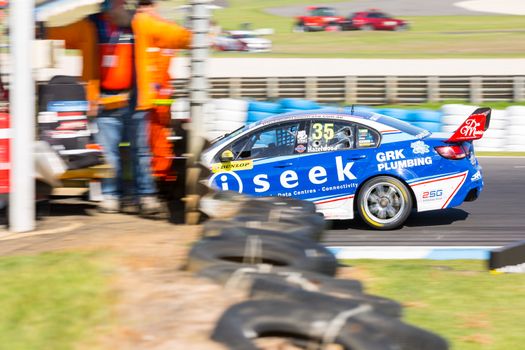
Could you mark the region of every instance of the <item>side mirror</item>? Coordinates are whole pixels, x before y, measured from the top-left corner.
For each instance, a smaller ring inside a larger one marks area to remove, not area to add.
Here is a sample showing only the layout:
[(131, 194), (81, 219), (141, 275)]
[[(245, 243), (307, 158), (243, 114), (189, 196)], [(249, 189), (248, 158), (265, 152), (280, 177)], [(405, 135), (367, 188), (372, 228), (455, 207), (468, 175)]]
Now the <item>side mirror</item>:
[(232, 151), (228, 150), (226, 150), (222, 152), (219, 159), (220, 159), (221, 162), (230, 162), (234, 159)]

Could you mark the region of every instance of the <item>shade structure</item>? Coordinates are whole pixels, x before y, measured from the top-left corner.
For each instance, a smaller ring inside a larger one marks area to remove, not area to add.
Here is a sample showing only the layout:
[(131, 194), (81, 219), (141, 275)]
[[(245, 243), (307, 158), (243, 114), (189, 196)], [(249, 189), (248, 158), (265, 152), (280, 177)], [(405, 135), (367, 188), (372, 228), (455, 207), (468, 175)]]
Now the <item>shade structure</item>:
[(64, 25), (79, 19), (80, 18), (99, 11), (99, 4), (105, 0), (47, 0), (38, 2), (34, 11), (35, 21), (40, 22), (47, 22), (51, 21), (58, 25)]

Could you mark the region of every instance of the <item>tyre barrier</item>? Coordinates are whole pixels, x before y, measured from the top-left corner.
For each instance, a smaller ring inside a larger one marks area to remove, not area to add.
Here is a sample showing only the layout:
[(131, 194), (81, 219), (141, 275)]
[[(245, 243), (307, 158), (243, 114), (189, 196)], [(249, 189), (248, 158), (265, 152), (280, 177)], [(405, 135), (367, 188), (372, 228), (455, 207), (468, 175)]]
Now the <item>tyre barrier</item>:
[(251, 199), (249, 198), (243, 202), (243, 209), (259, 209), (261, 208), (274, 209), (278, 208), (295, 211), (302, 213), (316, 214), (316, 207), (314, 203), (309, 201), (300, 200), (292, 198), (286, 197), (259, 197)]
[(249, 124), (259, 121), (275, 115), (277, 114), (267, 112), (253, 111), (249, 111), (248, 110), (246, 123)]
[(315, 303), (324, 303), (328, 304), (339, 303), (342, 309), (352, 308), (356, 302), (372, 306), (372, 310), (377, 313), (389, 317), (400, 318), (402, 315), (402, 308), (401, 304), (393, 300), (385, 298), (353, 291), (349, 291), (346, 293), (338, 293), (337, 296), (331, 295), (327, 292), (321, 293), (309, 291), (304, 289), (299, 286), (294, 286), (280, 280), (269, 276), (256, 278), (251, 286), (250, 295), (250, 299), (283, 299), (300, 300), (306, 304)]
[(280, 238), (263, 235), (235, 237), (228, 238), (219, 236), (204, 238), (195, 244), (190, 251), (186, 268), (190, 271), (196, 272), (212, 265), (219, 264), (230, 264), (236, 266), (254, 266), (258, 264), (266, 264), (276, 266), (276, 269), (289, 267), (334, 276), (336, 271), (337, 261), (334, 255), (325, 247), (313, 241), (298, 239), (293, 240), (281, 234)]
[(301, 99), (291, 98), (286, 98), (278, 100), (279, 105), (280, 105), (282, 110), (314, 110), (319, 109), (322, 107), (320, 105), (313, 101)]
[(325, 225), (324, 219), (320, 215), (300, 213), (302, 214), (296, 214), (279, 210), (274, 210), (267, 213), (261, 212), (243, 212), (236, 215), (232, 218), (232, 221), (237, 222), (244, 223), (249, 226), (256, 227), (264, 227), (268, 224), (273, 222), (289, 224), (298, 227), (305, 226), (308, 228), (303, 235), (297, 235), (300, 236), (305, 236), (314, 241), (319, 241), (324, 233)]
[(251, 197), (227, 191), (208, 194), (204, 196), (211, 202), (218, 202), (215, 207), (223, 207), (225, 203), (231, 202), (236, 211), (227, 220), (213, 219), (204, 223), (201, 241), (195, 243), (188, 255), (186, 269), (200, 277), (212, 280), (228, 289), (233, 288), (244, 292), (251, 300), (239, 303), (226, 310), (216, 325), (212, 338), (232, 349), (257, 349), (256, 338), (268, 336), (286, 337), (295, 346), (309, 348), (313, 343), (318, 345), (339, 344), (345, 349), (405, 349), (432, 350), (447, 349), (447, 342), (438, 335), (404, 323), (401, 319), (402, 306), (393, 300), (365, 293), (360, 281), (334, 278), (339, 264), (333, 254), (317, 242), (325, 229), (324, 219), (317, 213), (312, 203), (294, 199), (275, 197)]
[(414, 122), (425, 122), (436, 123), (440, 124), (441, 122), (441, 118), (442, 114), (440, 112), (428, 110), (412, 110), (407, 113), (407, 120)]
[[(453, 133), (478, 106), (458, 104), (445, 104), (437, 111), (420, 109), (416, 110), (407, 110), (399, 108), (375, 108), (367, 106), (348, 106), (344, 107), (332, 106), (323, 106), (313, 101), (293, 98), (284, 98), (274, 102), (260, 101), (249, 101), (241, 99), (224, 98), (214, 100), (205, 106), (205, 136), (209, 141), (228, 133), (244, 125), (260, 121), (278, 114), (311, 110), (331, 112), (336, 113), (342, 110), (349, 113), (353, 109), (355, 113), (372, 112), (383, 114), (407, 122), (434, 132)], [(507, 133), (502, 137), (495, 137), (489, 134), (484, 136), (482, 140), (474, 142), (478, 151), (525, 151), (525, 140), (514, 136), (522, 135), (525, 130), (525, 106), (510, 106), (503, 110), (493, 109), (489, 130), (501, 130)], [(181, 99), (172, 103), (172, 118), (187, 119), (190, 113), (188, 100)]]
[(248, 112), (260, 112), (272, 114), (279, 114), (282, 108), (280, 104), (278, 103), (269, 102), (257, 101), (250, 101), (248, 105)]
[(306, 303), (301, 301), (289, 300), (268, 299), (246, 301), (232, 306), (221, 316), (211, 337), (212, 339), (225, 345), (230, 349), (241, 349), (246, 350), (257, 349), (254, 340), (261, 337), (274, 335), (295, 339), (296, 344), (304, 348), (310, 348), (315, 343), (320, 348), (333, 344), (340, 344), (344, 349), (361, 350), (371, 349), (428, 350), (448, 349), (447, 342), (439, 336), (419, 328), (406, 324), (395, 318), (388, 317), (375, 313), (370, 305), (349, 301), (344, 303), (345, 308), (341, 308), (342, 304), (337, 302)]
[(308, 240), (318, 240), (322, 234), (315, 228), (305, 223), (299, 224), (293, 221), (289, 222), (257, 221), (237, 222), (229, 220), (209, 220), (203, 224), (202, 237), (210, 237), (219, 236), (228, 238), (241, 237), (260, 235), (265, 235), (269, 236), (276, 235), (303, 239)]
[(269, 265), (261, 265), (254, 267), (239, 267), (223, 264), (221, 265), (214, 265), (199, 271), (197, 275), (214, 281), (227, 287), (239, 288), (247, 291), (251, 290), (254, 281), (258, 279), (268, 279), (280, 281), (294, 287), (300, 287), (305, 290), (314, 291), (324, 293), (345, 295), (351, 295), (359, 293), (363, 293), (363, 287), (361, 281), (346, 279), (340, 279), (313, 272), (298, 269), (286, 268), (281, 268), (278, 270)]

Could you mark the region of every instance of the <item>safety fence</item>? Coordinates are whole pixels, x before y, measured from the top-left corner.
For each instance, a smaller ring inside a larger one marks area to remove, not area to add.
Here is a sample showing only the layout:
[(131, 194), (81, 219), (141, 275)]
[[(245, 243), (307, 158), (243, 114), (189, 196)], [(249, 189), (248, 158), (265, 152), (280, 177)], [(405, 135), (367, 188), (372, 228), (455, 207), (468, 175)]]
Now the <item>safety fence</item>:
[[(213, 139), (247, 124), (259, 121), (273, 115), (296, 111), (319, 110), (338, 112), (342, 108), (319, 103), (309, 100), (290, 98), (279, 99), (271, 102), (242, 99), (223, 98), (210, 100), (205, 109), (205, 117), (206, 123), (203, 131), (208, 139)], [(450, 133), (454, 132), (459, 126), (477, 107), (473, 105), (453, 104), (445, 104), (439, 110), (386, 108), (359, 105), (354, 107), (355, 111), (373, 112), (391, 116), (430, 131)], [(480, 151), (525, 151), (525, 106), (509, 106), (505, 109), (493, 109), (489, 127), (482, 139), (475, 141), (476, 149)], [(180, 99), (172, 105), (172, 118), (186, 118), (189, 114), (189, 102), (184, 99)], [(351, 107), (345, 110), (351, 111)], [(490, 103), (485, 104), (490, 107)]]
[[(323, 103), (337, 103), (375, 105), (399, 103), (404, 104), (413, 104), (427, 102), (438, 102), (450, 100), (458, 100), (469, 101), (476, 104), (484, 102), (503, 101), (525, 101), (525, 76), (335, 76), (333, 77), (246, 77), (210, 78), (209, 94), (213, 98), (246, 98), (258, 100), (264, 100), (282, 98), (298, 98), (314, 100)], [(176, 97), (188, 97), (188, 79), (180, 79), (173, 82), (176, 89)]]

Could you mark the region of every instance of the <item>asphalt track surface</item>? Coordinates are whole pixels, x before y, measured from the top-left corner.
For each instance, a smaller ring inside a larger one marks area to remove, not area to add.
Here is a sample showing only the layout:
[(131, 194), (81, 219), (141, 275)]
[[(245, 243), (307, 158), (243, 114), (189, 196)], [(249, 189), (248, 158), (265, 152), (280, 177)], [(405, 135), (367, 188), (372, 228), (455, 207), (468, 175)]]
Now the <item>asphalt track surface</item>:
[(467, 202), (456, 208), (411, 214), (404, 227), (390, 231), (377, 231), (369, 229), (360, 219), (344, 221), (337, 221), (329, 222), (332, 226), (325, 235), (323, 243), (332, 246), (483, 246), (501, 246), (516, 242), (525, 240), (525, 157), (506, 158), (500, 157), (481, 157), (479, 160), (483, 168), (485, 187), (479, 198), (473, 202)]
[[(453, 5), (460, 0), (364, 0), (355, 0), (350, 2), (328, 4), (329, 6), (334, 7), (339, 15), (346, 16), (354, 12), (368, 10), (372, 8), (376, 8), (395, 16), (444, 16), (459, 15), (466, 16), (493, 15), (492, 13), (475, 11)], [(291, 17), (298, 16), (306, 14), (306, 5), (289, 6), (270, 8), (264, 10), (271, 14), (280, 16)]]

